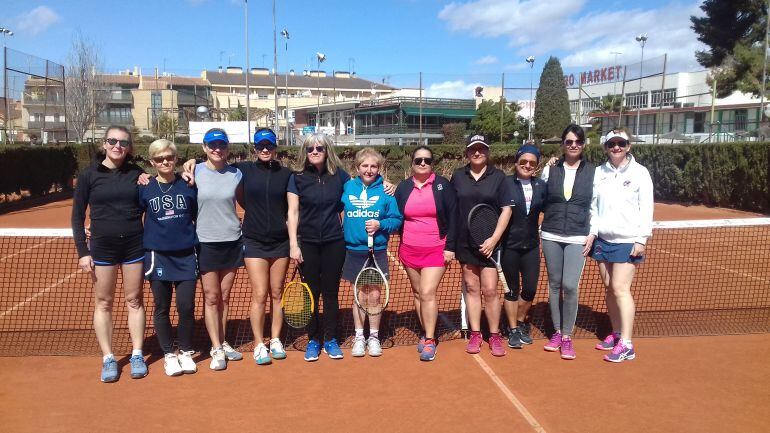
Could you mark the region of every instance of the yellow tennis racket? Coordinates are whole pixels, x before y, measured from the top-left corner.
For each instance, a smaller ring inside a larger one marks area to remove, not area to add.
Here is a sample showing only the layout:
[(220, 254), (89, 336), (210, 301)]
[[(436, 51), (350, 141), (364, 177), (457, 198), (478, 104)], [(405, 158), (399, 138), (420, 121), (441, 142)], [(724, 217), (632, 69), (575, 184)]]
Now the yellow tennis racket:
[(283, 291), (281, 304), (284, 314), (284, 318), (286, 322), (290, 327), (299, 329), (308, 325), (314, 313), (314, 301), (312, 293), (309, 287), (303, 280), (301, 273), (299, 279), (296, 278), (299, 266), (295, 266), (291, 280), (285, 286)]

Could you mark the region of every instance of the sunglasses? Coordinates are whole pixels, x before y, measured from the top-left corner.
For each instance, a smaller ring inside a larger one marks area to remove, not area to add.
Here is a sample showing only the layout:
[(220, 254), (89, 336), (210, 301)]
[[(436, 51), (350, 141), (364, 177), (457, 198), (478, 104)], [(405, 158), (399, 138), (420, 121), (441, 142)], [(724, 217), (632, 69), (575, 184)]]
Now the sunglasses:
[(583, 141), (585, 140), (574, 140), (568, 139), (563, 141), (566, 146), (571, 146), (574, 144), (579, 146), (583, 146), (585, 142)]
[(620, 148), (624, 148), (628, 146), (628, 141), (624, 140), (614, 140), (606, 143), (605, 142), (605, 146), (607, 149), (611, 149), (615, 147), (615, 146), (619, 146)]
[(105, 142), (111, 146), (120, 145), (120, 147), (125, 148), (126, 148), (132, 144), (129, 140), (120, 140), (113, 138), (108, 138), (104, 140), (106, 141)]
[(167, 156), (162, 156), (152, 157), (151, 160), (157, 164), (160, 164), (164, 162), (175, 162), (177, 158), (176, 155), (165, 155)]
[(534, 169), (538, 167), (538, 163), (537, 161), (525, 160), (520, 160), (517, 164), (521, 167), (529, 167)]
[(417, 157), (413, 159), (413, 164), (416, 165), (422, 165), (423, 163), (426, 165), (430, 165), (434, 162), (432, 157)]
[(205, 144), (210, 149), (216, 149), (223, 150), (228, 148), (228, 143), (224, 142), (224, 141), (217, 140)]
[(325, 146), (319, 145), (315, 146), (306, 147), (305, 150), (308, 154), (312, 153), (314, 150), (318, 153), (324, 153), (325, 151)]

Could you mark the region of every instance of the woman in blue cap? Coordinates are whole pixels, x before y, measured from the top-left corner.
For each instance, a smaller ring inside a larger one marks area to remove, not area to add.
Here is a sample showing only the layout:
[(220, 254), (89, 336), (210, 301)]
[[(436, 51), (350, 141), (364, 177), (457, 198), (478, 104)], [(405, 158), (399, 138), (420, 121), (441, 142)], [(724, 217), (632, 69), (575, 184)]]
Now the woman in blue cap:
[(541, 155), (537, 147), (526, 143), (517, 151), (515, 161), (515, 173), (506, 178), (513, 197), (514, 204), (508, 228), (502, 243), (502, 266), (510, 291), (504, 295), (504, 307), (510, 328), (508, 340), (508, 346), (512, 348), (521, 348), (523, 344), (532, 344), (530, 333), (531, 325), (525, 321), (535, 295), (539, 277), (540, 264), (539, 239), (539, 216), (543, 209), (547, 195), (547, 186), (545, 181), (534, 176), (539, 164)]

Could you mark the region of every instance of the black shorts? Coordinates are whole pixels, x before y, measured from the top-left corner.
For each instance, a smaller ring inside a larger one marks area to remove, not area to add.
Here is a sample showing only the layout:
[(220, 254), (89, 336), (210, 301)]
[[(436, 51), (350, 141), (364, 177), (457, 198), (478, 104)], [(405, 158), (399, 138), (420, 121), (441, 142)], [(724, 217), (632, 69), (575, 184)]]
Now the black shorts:
[(462, 264), (472, 265), (480, 267), (492, 268), (496, 267), (493, 261), (482, 256), (478, 249), (474, 249), (468, 245), (464, 245), (458, 242), (456, 246), (455, 254), (458, 261)]
[(134, 234), (117, 236), (108, 236), (92, 235), (89, 245), (90, 252), (95, 265), (106, 266), (135, 263), (143, 260), (145, 253), (143, 245), (143, 232)]
[(243, 253), (243, 243), (241, 238), (235, 241), (215, 242), (201, 242), (198, 248), (199, 269), (201, 273), (226, 269), (232, 269), (244, 266)]
[(197, 263), (197, 256), (194, 248), (190, 248), (185, 250), (173, 251), (157, 251), (147, 250), (145, 255), (144, 264), (144, 272), (145, 278), (149, 281), (185, 281), (197, 279), (198, 274)]
[(275, 242), (269, 242), (245, 237), (243, 238), (244, 250), (244, 256), (247, 258), (261, 258), (265, 259), (272, 258), (280, 258), (289, 257), (289, 240), (287, 239), (283, 241)]
[[(342, 278), (354, 284), (359, 272), (363, 269), (365, 263), (367, 263), (369, 254), (367, 251), (346, 250), (346, 255), (342, 274)], [(374, 251), (374, 258), (386, 278), (389, 278), (389, 269), (387, 251), (385, 250), (381, 250), (377, 251)]]

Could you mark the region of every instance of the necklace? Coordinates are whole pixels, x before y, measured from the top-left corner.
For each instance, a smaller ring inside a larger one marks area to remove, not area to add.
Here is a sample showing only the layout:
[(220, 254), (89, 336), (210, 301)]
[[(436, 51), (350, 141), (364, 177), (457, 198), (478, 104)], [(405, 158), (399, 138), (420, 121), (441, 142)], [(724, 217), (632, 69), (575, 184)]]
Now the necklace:
[(161, 192), (161, 193), (166, 194), (173, 188), (173, 182), (170, 182), (168, 187), (164, 192), (162, 185), (162, 184), (159, 180), (158, 182), (158, 186)]

